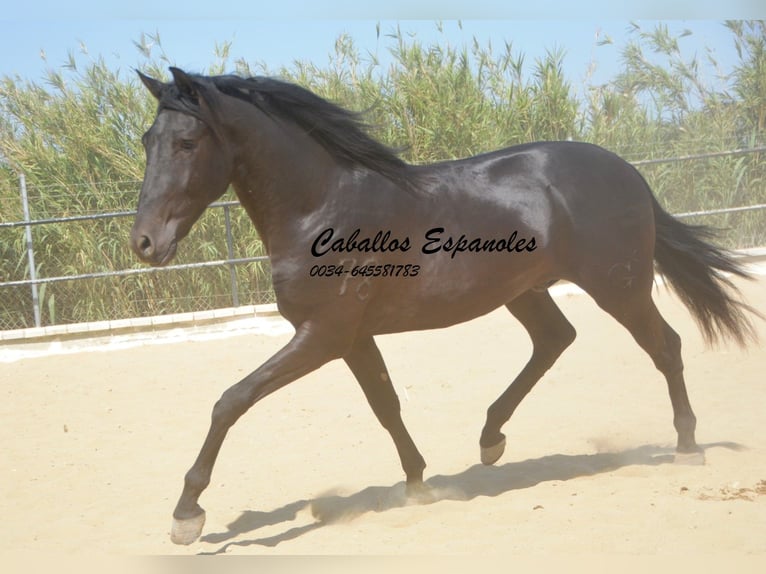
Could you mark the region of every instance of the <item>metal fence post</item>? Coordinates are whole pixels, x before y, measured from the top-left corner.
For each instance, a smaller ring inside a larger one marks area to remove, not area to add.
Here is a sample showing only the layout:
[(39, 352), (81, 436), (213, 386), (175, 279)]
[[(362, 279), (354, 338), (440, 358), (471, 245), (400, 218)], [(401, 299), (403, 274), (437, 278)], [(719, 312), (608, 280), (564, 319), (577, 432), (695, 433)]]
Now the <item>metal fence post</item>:
[(32, 236), (31, 220), (29, 208), (25, 175), (21, 173), (19, 177), (24, 220), (27, 224), (25, 228), (27, 251), (28, 257), (30, 278), (33, 282), (31, 286), (32, 297), (35, 326), (40, 327), (41, 323), (38, 286), (35, 282), (37, 278), (36, 273)]
[[(230, 209), (228, 205), (223, 205), (226, 231), (227, 253), (227, 257), (229, 261), (234, 260), (233, 243), (233, 238), (231, 224)], [(238, 308), (239, 302), (236, 269), (234, 263), (229, 263), (233, 306)]]

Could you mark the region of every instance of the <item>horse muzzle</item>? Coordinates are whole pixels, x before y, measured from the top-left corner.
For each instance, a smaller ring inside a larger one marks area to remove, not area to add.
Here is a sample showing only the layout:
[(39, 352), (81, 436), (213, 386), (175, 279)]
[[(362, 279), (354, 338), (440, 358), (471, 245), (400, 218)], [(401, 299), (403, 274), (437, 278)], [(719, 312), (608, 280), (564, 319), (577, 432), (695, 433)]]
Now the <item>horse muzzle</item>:
[(159, 233), (153, 232), (147, 229), (142, 229), (139, 225), (134, 225), (131, 234), (130, 241), (131, 247), (140, 260), (153, 266), (158, 267), (165, 266), (172, 260), (176, 253), (178, 244), (175, 233), (171, 230), (166, 228)]

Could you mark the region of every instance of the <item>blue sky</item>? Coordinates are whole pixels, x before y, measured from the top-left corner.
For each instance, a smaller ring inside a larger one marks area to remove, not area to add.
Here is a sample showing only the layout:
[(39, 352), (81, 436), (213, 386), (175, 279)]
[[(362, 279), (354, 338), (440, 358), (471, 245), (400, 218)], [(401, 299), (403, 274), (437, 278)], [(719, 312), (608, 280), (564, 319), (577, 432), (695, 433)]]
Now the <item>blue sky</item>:
[[(143, 33), (159, 33), (164, 51), (176, 66), (200, 72), (213, 62), (215, 42), (232, 42), (231, 62), (241, 57), (250, 62), (263, 62), (273, 71), (299, 60), (311, 61), (321, 66), (327, 62), (339, 34), (348, 33), (362, 53), (372, 52), (385, 63), (392, 43), (385, 35), (397, 26), (426, 43), (437, 41), (455, 46), (471, 45), (474, 36), (483, 45), (490, 42), (499, 49), (509, 40), (517, 51), (525, 52), (528, 67), (548, 49), (559, 47), (566, 51), (565, 69), (576, 88), (584, 83), (590, 67), (595, 66), (590, 83), (606, 82), (619, 68), (619, 55), (630, 20), (668, 20), (671, 30), (689, 29), (694, 33), (681, 42), (685, 54), (703, 53), (703, 47), (710, 47), (726, 72), (737, 58), (729, 35), (720, 22), (723, 18), (766, 17), (766, 3), (761, 0), (728, 0), (722, 8), (721, 0), (648, 0), (627, 2), (616, 0), (540, 0), (520, 3), (507, 0), (416, 0), (408, 2), (391, 0), (382, 5), (357, 0), (260, 2), (256, 0), (170, 0), (160, 1), (135, 0), (107, 7), (103, 0), (31, 1), (4, 8), (0, 28), (0, 76), (20, 76), (39, 82), (46, 68), (57, 68), (64, 64), (70, 51), (81, 62), (100, 55), (112, 66), (128, 74), (143, 61), (133, 44)], [(609, 46), (596, 46), (597, 40), (608, 35), (615, 43)], [(435, 20), (444, 20), (443, 33), (437, 31)], [(376, 24), (380, 22), (381, 37), (377, 37)], [(651, 29), (651, 21), (641, 23)]]

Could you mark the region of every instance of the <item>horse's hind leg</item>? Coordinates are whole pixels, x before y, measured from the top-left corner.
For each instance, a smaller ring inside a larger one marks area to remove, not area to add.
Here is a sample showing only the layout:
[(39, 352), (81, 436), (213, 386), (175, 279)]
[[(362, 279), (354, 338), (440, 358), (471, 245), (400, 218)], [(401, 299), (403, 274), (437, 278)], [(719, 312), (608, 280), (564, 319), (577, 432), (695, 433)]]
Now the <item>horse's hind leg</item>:
[(647, 282), (646, 286), (629, 292), (595, 293), (589, 291), (599, 305), (626, 327), (636, 341), (649, 355), (657, 368), (666, 379), (674, 415), (674, 426), (678, 434), (677, 449), (677, 460), (687, 460), (694, 463), (701, 462), (700, 451), (695, 439), (696, 418), (690, 404), (683, 375), (683, 363), (681, 353), (681, 339), (660, 314), (651, 297), (651, 284)]
[(362, 337), (357, 339), (344, 359), (359, 383), (378, 420), (391, 436), (397, 449), (406, 478), (408, 493), (417, 494), (423, 489), (423, 474), (426, 464), (405, 427), (400, 414), (400, 403), (392, 384), (382, 357), (372, 337)]
[(505, 445), (505, 436), (499, 430), (508, 421), (516, 408), (546, 371), (550, 368), (561, 354), (575, 339), (576, 333), (574, 328), (563, 315), (547, 291), (540, 292), (528, 291), (506, 305), (512, 314), (521, 322), (528, 332), (533, 344), (533, 353), (529, 361), (509, 387), (488, 409), (486, 423), (481, 434), (480, 442), (482, 463), (489, 465), (497, 461), (503, 453)]

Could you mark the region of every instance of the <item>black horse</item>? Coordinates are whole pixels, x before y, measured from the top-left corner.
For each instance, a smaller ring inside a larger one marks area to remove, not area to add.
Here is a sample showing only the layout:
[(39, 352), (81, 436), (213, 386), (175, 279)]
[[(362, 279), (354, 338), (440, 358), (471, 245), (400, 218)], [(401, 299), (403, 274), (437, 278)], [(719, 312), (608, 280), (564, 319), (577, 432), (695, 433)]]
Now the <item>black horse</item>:
[(140, 259), (153, 265), (166, 265), (176, 253), (177, 245), (208, 206), (232, 185), (263, 241), (270, 257), (279, 312), (296, 328), (292, 340), (272, 358), (224, 393), (214, 407), (209, 433), (190, 471), (174, 514), (172, 541), (188, 545), (200, 536), (205, 515), (197, 500), (209, 483), (213, 465), (229, 428), (259, 400), (332, 360), (342, 358), (353, 372), (380, 423), (388, 430), (398, 451), (410, 493), (423, 489), (424, 461), (401, 419), (399, 402), (373, 336), (380, 334), (445, 327), (486, 314), (504, 304), (521, 323), (533, 341), (533, 356), (507, 389), (489, 408), (480, 438), (481, 461), (491, 465), (502, 455), (506, 440), (500, 429), (529, 391), (575, 338), (575, 331), (550, 296), (547, 288), (559, 279), (574, 282), (628, 330), (666, 378), (674, 414), (678, 453), (700, 452), (695, 440), (695, 419), (685, 389), (680, 338), (660, 315), (651, 297), (655, 265), (691, 311), (710, 343), (724, 335), (743, 345), (755, 333), (726, 275), (748, 276), (730, 255), (711, 244), (708, 229), (682, 224), (663, 210), (638, 171), (614, 154), (593, 145), (568, 141), (524, 144), (462, 160), (419, 166), (407, 164), (391, 149), (370, 138), (360, 117), (298, 86), (268, 78), (203, 77), (172, 68), (173, 81), (167, 84), (140, 74), (141, 80), (160, 103), (155, 121), (143, 138), (148, 162), (130, 242)]

